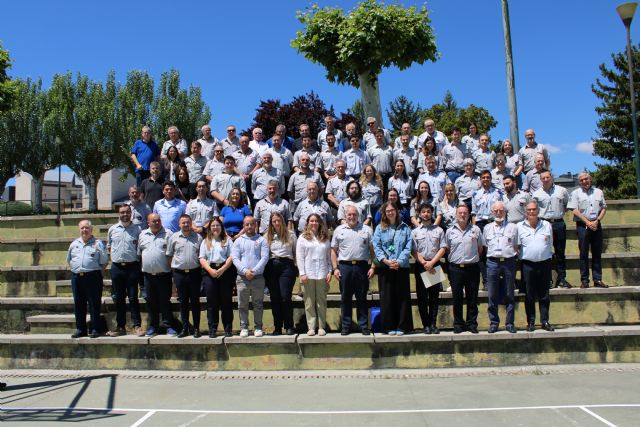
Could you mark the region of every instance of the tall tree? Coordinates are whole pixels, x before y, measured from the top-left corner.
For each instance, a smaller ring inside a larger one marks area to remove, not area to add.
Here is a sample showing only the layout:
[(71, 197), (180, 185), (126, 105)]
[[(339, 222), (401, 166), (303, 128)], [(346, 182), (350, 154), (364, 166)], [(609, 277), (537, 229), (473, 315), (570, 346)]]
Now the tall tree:
[(169, 126), (177, 126), (182, 136), (190, 147), (190, 142), (197, 139), (201, 136), (200, 130), (202, 126), (210, 121), (211, 115), (209, 108), (202, 99), (200, 88), (192, 85), (187, 89), (180, 88), (180, 76), (177, 70), (173, 69), (162, 74), (157, 88), (152, 110), (154, 130), (158, 142), (168, 139), (167, 130)]
[[(141, 128), (146, 125), (152, 127), (152, 113), (154, 98), (154, 80), (146, 71), (132, 70), (127, 73), (126, 83), (120, 86), (118, 90), (118, 107), (117, 112), (124, 138), (129, 142), (128, 153), (132, 147), (135, 141), (141, 137)], [(127, 162), (133, 173), (133, 168), (130, 161)], [(154, 134), (154, 139), (157, 139)]]
[(0, 43), (0, 112), (8, 110), (12, 106), (12, 101), (16, 94), (16, 89), (14, 84), (6, 72), (11, 66), (12, 61), (9, 55), (9, 52), (3, 48), (2, 43)]
[(316, 4), (297, 14), (298, 19), (304, 26), (304, 30), (297, 32), (297, 36), (290, 44), (307, 59), (324, 66), (327, 72), (326, 76), (329, 81), (360, 87), (365, 114), (377, 118), (378, 123), (382, 125), (382, 112), (380, 104), (378, 77), (384, 67), (396, 66), (403, 71), (414, 63), (422, 64), (427, 61), (434, 61), (439, 57), (426, 6), (419, 9), (413, 7), (405, 8), (398, 4), (389, 5), (373, 0), (364, 0), (346, 14), (339, 8), (320, 8)]
[(449, 136), (453, 127), (460, 127), (464, 133), (468, 132), (468, 125), (472, 122), (477, 124), (478, 132), (487, 133), (498, 124), (491, 114), (485, 108), (476, 106), (472, 104), (465, 108), (458, 106), (450, 91), (447, 91), (442, 102), (434, 105), (426, 109), (422, 110), (422, 119), (431, 118), (436, 122), (436, 128)]
[[(613, 68), (608, 68), (604, 63), (599, 66), (601, 75), (592, 86), (592, 92), (603, 102), (595, 108), (599, 118), (597, 125), (597, 133), (598, 137), (594, 139), (594, 153), (609, 162), (602, 164), (596, 164), (598, 170), (593, 173), (594, 184), (605, 191), (606, 197), (618, 199), (627, 198), (635, 198), (637, 194), (634, 163), (634, 145), (632, 132), (631, 109), (628, 66), (626, 51), (612, 54)], [(636, 111), (640, 106), (640, 51), (639, 46), (632, 46), (636, 103)]]
[(409, 123), (413, 130), (418, 130), (421, 126), (421, 108), (419, 104), (415, 105), (407, 98), (403, 94), (389, 103), (389, 109), (387, 109), (387, 114), (393, 130), (397, 136), (400, 132), (403, 123)]
[(42, 191), (45, 171), (60, 165), (60, 155), (54, 138), (51, 133), (47, 131), (46, 120), (50, 107), (47, 91), (42, 89), (42, 81), (14, 80), (14, 88), (13, 109), (0, 114), (0, 147), (6, 148), (3, 152), (3, 156), (9, 161), (7, 165), (3, 165), (0, 178), (4, 186), (9, 178), (19, 171), (23, 171), (32, 175), (34, 182), (34, 202), (33, 209), (34, 213), (41, 213), (43, 209)]
[(356, 119), (357, 132), (362, 135), (369, 129), (366, 129), (367, 117), (368, 117), (364, 109), (364, 103), (359, 99), (354, 102), (349, 110)]

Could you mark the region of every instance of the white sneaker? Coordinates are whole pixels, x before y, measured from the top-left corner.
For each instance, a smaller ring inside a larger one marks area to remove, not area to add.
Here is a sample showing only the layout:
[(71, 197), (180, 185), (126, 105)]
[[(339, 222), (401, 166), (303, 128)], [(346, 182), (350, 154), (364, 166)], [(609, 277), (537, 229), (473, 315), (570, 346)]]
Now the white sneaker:
[(313, 329), (309, 329), (307, 333), (308, 336), (315, 336), (315, 331)]
[(246, 337), (248, 337), (249, 333), (248, 329), (241, 329), (240, 334), (239, 336), (243, 338)]
[(319, 328), (318, 331), (318, 335), (320, 336), (324, 336), (326, 335), (326, 331), (322, 328)]
[(260, 329), (255, 329), (254, 334), (255, 337), (262, 337), (263, 335), (263, 331)]

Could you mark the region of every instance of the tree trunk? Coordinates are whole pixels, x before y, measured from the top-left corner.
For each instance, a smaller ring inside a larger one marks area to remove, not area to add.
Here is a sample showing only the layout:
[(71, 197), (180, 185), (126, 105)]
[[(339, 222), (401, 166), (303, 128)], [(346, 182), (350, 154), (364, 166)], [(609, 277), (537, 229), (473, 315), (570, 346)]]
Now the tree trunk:
[(33, 212), (37, 214), (43, 213), (43, 202), (42, 198), (43, 190), (44, 172), (38, 177), (33, 176), (34, 186), (34, 201)]
[(89, 200), (89, 204), (88, 209), (90, 213), (95, 213), (98, 211), (97, 200), (97, 184), (99, 178), (95, 177), (88, 177), (87, 181), (85, 181), (85, 185), (87, 185)]
[(366, 118), (369, 117), (375, 117), (377, 121), (378, 126), (382, 128), (383, 126), (379, 90), (378, 78), (376, 75), (373, 85), (371, 82), (371, 77), (369, 73), (363, 73), (359, 75), (359, 82), (363, 106)]

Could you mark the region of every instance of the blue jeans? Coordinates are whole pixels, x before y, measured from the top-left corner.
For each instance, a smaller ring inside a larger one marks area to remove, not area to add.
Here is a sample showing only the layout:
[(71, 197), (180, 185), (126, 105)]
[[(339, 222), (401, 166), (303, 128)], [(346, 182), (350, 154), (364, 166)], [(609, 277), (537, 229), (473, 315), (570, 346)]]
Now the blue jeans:
[(507, 314), (506, 325), (514, 325), (514, 287), (516, 267), (516, 257), (508, 258), (501, 258), (487, 257), (488, 310), (489, 320), (492, 325), (499, 325), (500, 321), (498, 313), (498, 305), (503, 302), (506, 304)]

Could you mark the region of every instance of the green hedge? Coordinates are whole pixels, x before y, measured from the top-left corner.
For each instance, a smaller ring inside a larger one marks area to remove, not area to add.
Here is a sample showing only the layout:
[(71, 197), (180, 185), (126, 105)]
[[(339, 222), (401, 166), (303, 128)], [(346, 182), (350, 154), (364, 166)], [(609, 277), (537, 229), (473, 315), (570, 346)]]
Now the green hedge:
[[(31, 205), (26, 203), (20, 202), (0, 202), (0, 216), (27, 216), (33, 214)], [(52, 212), (49, 206), (43, 206), (43, 210), (42, 214), (49, 214)]]

